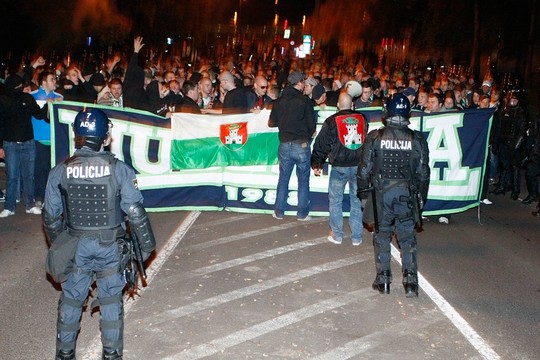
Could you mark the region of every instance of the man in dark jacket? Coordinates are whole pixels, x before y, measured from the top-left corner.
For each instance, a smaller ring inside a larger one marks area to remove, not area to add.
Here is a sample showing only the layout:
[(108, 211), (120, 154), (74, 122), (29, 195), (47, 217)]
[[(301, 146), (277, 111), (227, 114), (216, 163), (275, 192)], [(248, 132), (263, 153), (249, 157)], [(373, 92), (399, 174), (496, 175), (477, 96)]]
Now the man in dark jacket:
[(40, 215), (41, 209), (35, 206), (34, 187), (35, 146), (32, 122), (32, 116), (38, 119), (43, 119), (47, 117), (48, 107), (46, 103), (41, 109), (32, 95), (23, 92), (23, 79), (17, 75), (10, 75), (5, 81), (6, 95), (0, 96), (0, 142), (4, 151), (7, 179), (7, 191), (4, 209), (0, 214), (1, 219), (15, 214), (17, 192), (19, 191), (19, 182), (22, 177), (22, 188), (26, 213)]
[(224, 114), (245, 113), (249, 112), (247, 99), (245, 89), (237, 87), (235, 81), (235, 76), (228, 71), (224, 71), (220, 74), (219, 78), (221, 85), (226, 92), (226, 94), (223, 103), (223, 109), (222, 113)]
[(296, 164), (296, 172), (298, 180), (298, 200), (297, 219), (302, 222), (311, 220), (309, 213), (309, 185), (311, 152), (310, 143), (316, 129), (316, 119), (314, 110), (310, 99), (303, 95), (304, 83), (304, 74), (300, 72), (293, 72), (288, 76), (289, 86), (285, 88), (281, 97), (275, 101), (268, 122), (268, 127), (278, 127), (280, 144), (278, 152), (279, 166), (279, 176), (276, 196), (275, 209), (273, 217), (279, 220), (283, 219), (289, 196), (289, 182), (293, 168)]
[(184, 95), (183, 99), (180, 105), (177, 110), (177, 111), (181, 112), (197, 114), (202, 113), (198, 105), (199, 93), (199, 88), (197, 84), (190, 80), (185, 80), (182, 87), (182, 91)]
[(339, 111), (327, 118), (315, 141), (311, 158), (311, 165), (318, 176), (327, 158), (332, 166), (330, 176), (328, 193), (329, 199), (330, 227), (331, 231), (328, 237), (329, 241), (340, 245), (344, 237), (343, 222), (343, 201), (345, 186), (349, 184), (350, 213), (349, 222), (352, 244), (361, 245), (363, 231), (361, 202), (357, 195), (357, 183), (356, 179), (361, 146), (367, 133), (368, 123), (361, 114), (351, 110), (352, 106), (352, 97), (346, 93), (341, 93), (337, 103)]

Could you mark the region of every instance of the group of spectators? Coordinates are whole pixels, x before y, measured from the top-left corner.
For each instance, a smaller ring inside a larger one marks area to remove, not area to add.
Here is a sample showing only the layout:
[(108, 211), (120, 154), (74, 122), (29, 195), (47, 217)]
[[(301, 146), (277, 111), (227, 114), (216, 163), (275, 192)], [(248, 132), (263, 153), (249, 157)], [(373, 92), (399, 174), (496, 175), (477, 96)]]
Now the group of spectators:
[[(479, 84), (469, 72), (449, 73), (418, 68), (411, 69), (403, 67), (390, 68), (379, 66), (368, 71), (360, 64), (327, 63), (323, 60), (300, 61), (287, 59), (266, 61), (252, 60), (235, 61), (229, 58), (216, 60), (200, 59), (192, 65), (177, 57), (158, 58), (152, 53), (142, 54), (144, 43), (140, 36), (133, 41), (133, 54), (112, 54), (109, 59), (98, 60), (88, 56), (78, 63), (66, 60), (52, 63), (39, 56), (27, 64), (21, 64), (18, 68), (6, 69), (0, 75), (0, 135), (1, 157), (5, 157), (8, 179), (5, 212), (0, 213), (0, 217), (12, 215), (15, 210), (15, 202), (23, 192), (27, 212), (38, 214), (43, 200), (46, 178), (50, 165), (50, 130), (47, 118), (47, 101), (74, 101), (140, 109), (168, 118), (174, 112), (224, 114), (256, 112), (272, 106), (288, 84), (288, 76), (295, 71), (305, 75), (303, 93), (315, 107), (337, 107), (340, 93), (347, 92), (351, 97), (353, 110), (374, 106), (382, 106), (388, 97), (399, 92), (407, 96), (414, 110), (432, 113), (477, 108), (496, 108), (491, 136), (490, 169), (485, 182), (494, 184), (494, 194), (503, 194), (509, 190), (513, 199), (518, 199), (521, 171), (526, 168), (528, 195), (522, 202), (539, 201), (538, 186), (538, 120), (530, 122), (522, 93), (500, 86), (489, 73)], [(25, 113), (9, 117), (15, 103), (29, 105), (28, 97), (21, 94), (31, 96), (37, 105), (25, 106)], [(18, 145), (32, 141), (31, 149), (10, 149), (11, 143)], [(484, 186), (486, 192), (481, 196), (485, 204), (492, 203), (487, 198), (488, 186)]]

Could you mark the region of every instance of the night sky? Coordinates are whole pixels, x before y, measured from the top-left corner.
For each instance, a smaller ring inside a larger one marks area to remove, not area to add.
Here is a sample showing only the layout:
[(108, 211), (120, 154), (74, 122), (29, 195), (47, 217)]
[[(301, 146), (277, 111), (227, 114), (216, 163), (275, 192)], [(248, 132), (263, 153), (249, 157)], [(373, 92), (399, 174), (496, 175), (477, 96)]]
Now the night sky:
[(308, 17), (309, 30), (319, 44), (334, 44), (336, 49), (344, 49), (344, 44), (349, 47), (350, 53), (366, 51), (376, 52), (382, 38), (391, 38), (401, 41), (408, 41), (417, 58), (430, 56), (434, 60), (445, 58), (452, 63), (468, 63), (471, 59), (474, 29), (474, 4), (478, 4), (479, 22), (478, 61), (485, 63), (488, 57), (496, 60), (503, 71), (521, 71), (528, 67), (537, 73), (540, 53), (538, 36), (529, 36), (539, 33), (540, 7), (538, 0), (523, 0), (518, 3), (488, 0), (454, 0), (445, 2), (424, 0), (279, 0), (277, 7), (274, 0), (81, 0), (74, 1), (55, 0), (34, 0), (30, 1), (11, 1), (9, 6), (4, 7), (0, 24), (0, 60), (12, 54), (12, 58), (24, 50), (33, 53), (63, 52), (84, 46), (86, 36), (91, 35), (96, 39), (101, 38), (101, 46), (130, 47), (134, 36), (142, 35), (148, 44), (162, 43), (168, 37), (185, 38), (194, 34), (198, 40), (209, 34), (214, 34), (219, 23), (226, 32), (230, 30), (234, 12), (240, 10), (239, 26), (272, 25), (275, 13), (279, 14), (280, 28), (286, 18), (291, 26), (300, 24), (303, 14)]
[[(86, 34), (78, 33), (79, 24), (87, 25), (92, 23), (104, 26), (117, 23), (130, 24), (125, 26), (129, 27), (133, 34), (143, 35), (157, 29), (170, 29), (170, 33), (177, 29), (180, 33), (188, 20), (196, 17), (199, 24), (208, 23), (220, 23), (227, 24), (240, 6), (241, 24), (257, 25), (272, 22), (276, 11), (280, 16), (280, 20), (288, 19), (290, 23), (301, 23), (303, 15), (310, 15), (315, 5), (315, 0), (279, 0), (276, 8), (274, 0), (216, 0), (194, 1), (160, 0), (149, 1), (135, 0), (79, 0), (75, 1), (55, 0), (33, 0), (31, 1), (11, 1), (10, 6), (3, 8), (3, 15), (0, 24), (0, 35), (2, 39), (0, 46), (0, 57), (11, 50), (32, 50), (44, 47), (62, 48), (83, 42)], [(208, 13), (208, 17), (197, 18), (200, 13)], [(173, 14), (177, 14), (175, 22)]]

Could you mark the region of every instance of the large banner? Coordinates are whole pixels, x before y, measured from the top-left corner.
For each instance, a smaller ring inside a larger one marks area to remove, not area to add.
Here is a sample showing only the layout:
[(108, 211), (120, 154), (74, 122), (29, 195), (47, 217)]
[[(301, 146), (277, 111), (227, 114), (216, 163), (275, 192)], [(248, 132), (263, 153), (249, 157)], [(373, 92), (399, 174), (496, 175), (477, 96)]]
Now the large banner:
[[(200, 115), (175, 113), (170, 121), (143, 111), (86, 104), (103, 110), (113, 122), (111, 151), (120, 159), (131, 165), (137, 173), (138, 183), (145, 199), (145, 205), (149, 211), (196, 210), (228, 210), (242, 212), (272, 213), (274, 204), (279, 168), (277, 157), (278, 138), (277, 129), (266, 127), (270, 111), (266, 110), (256, 114), (222, 115)], [(430, 152), (431, 179), (425, 215), (433, 215), (459, 212), (479, 205), (488, 147), (487, 141), (491, 123), (492, 110), (468, 110), (434, 115), (419, 113), (412, 116), (410, 128), (422, 131), (428, 141)], [(85, 104), (71, 102), (62, 102), (51, 105), (53, 165), (69, 157), (74, 147), (71, 125), (77, 113)], [(311, 215), (328, 215), (328, 191), (329, 170), (327, 166), (320, 177), (312, 176), (310, 180)], [(381, 126), (381, 108), (362, 109), (371, 130)], [(290, 184), (289, 209), (285, 214), (296, 215), (297, 189), (296, 178), (293, 173)], [(335, 108), (317, 109), (319, 128), (327, 117), (336, 112)], [(348, 198), (345, 196), (344, 207), (348, 210)]]

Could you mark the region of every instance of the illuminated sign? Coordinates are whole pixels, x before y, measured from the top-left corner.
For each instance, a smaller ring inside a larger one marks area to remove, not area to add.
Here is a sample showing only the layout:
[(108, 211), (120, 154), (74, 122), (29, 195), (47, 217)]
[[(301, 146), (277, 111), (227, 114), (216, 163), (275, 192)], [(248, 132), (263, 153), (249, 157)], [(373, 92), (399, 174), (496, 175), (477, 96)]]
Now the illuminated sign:
[(290, 38), (290, 34), (291, 30), (290, 29), (286, 29), (284, 30), (284, 34), (283, 38), (285, 39), (289, 39)]
[(303, 37), (303, 51), (305, 55), (310, 55), (311, 51), (311, 46), (312, 36), (308, 34), (305, 34)]

